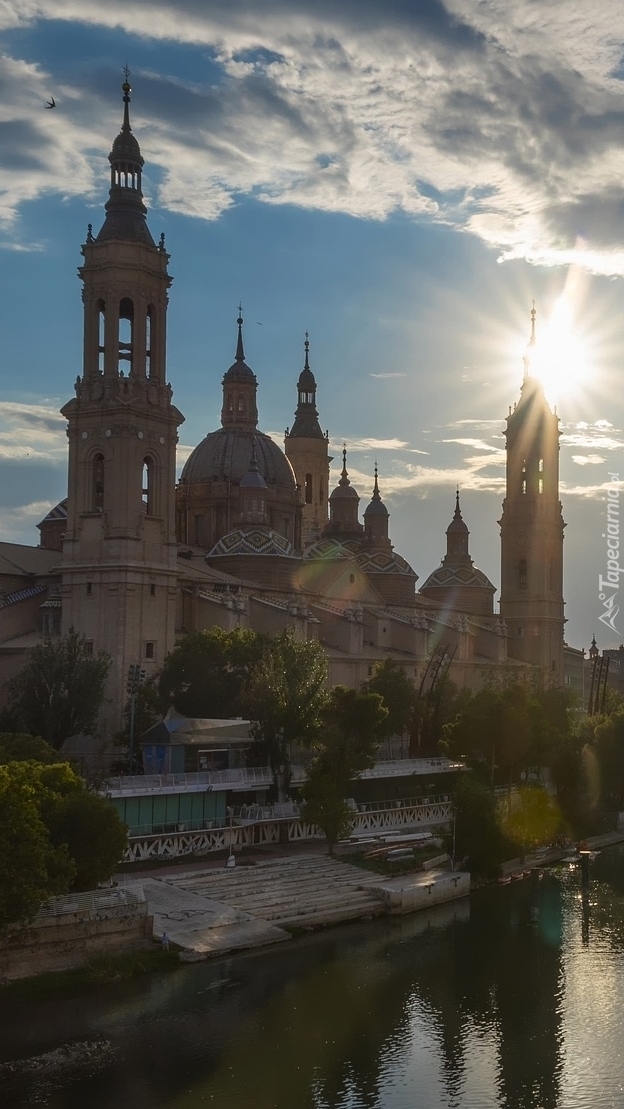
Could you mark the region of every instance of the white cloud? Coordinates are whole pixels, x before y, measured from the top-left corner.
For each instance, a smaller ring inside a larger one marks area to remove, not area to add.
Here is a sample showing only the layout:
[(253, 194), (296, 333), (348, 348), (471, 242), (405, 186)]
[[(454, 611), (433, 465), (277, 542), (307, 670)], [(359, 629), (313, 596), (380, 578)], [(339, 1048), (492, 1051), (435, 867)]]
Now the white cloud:
[(605, 460), (602, 456), (594, 454), (589, 455), (572, 455), (572, 461), (576, 464), (580, 466), (604, 464)]
[[(0, 4), (0, 26), (6, 30), (38, 20), (60, 19), (188, 45), (208, 53), (222, 79), (190, 82), (179, 75), (135, 73), (137, 129), (148, 164), (161, 168), (160, 202), (174, 210), (212, 220), (245, 193), (269, 204), (290, 204), (381, 220), (397, 209), (473, 232), (507, 258), (523, 257), (544, 265), (577, 262), (596, 273), (624, 274), (624, 156), (620, 139), (624, 120), (621, 82), (617, 77), (624, 31), (624, 16), (619, 0), (605, 0), (598, 6), (568, 4), (527, 6), (525, 0), (449, 0), (448, 7), (362, 0), (357, 4), (274, 0), (261, 6), (197, 0), (107, 0), (20, 0)], [(4, 159), (0, 216), (9, 223), (22, 201), (50, 192), (89, 195), (103, 174), (115, 111), (99, 73), (72, 82), (71, 74), (47, 72), (35, 63), (5, 56), (0, 61), (0, 130)], [(59, 107), (54, 113), (41, 110), (52, 88)]]
[(56, 407), (45, 403), (34, 403), (30, 404), (5, 401), (0, 401), (0, 458), (7, 460), (12, 459), (28, 459), (35, 461), (63, 462), (66, 458), (67, 450), (67, 441), (65, 432), (66, 422)]

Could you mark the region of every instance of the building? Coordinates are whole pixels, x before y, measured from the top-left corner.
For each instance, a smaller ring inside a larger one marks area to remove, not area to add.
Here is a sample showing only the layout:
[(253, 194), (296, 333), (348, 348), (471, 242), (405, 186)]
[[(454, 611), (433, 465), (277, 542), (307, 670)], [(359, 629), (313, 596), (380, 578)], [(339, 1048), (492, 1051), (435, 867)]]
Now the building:
[(349, 480), (346, 446), (338, 486), (329, 489), (329, 436), (319, 424), (316, 379), (311, 368), (306, 334), (303, 368), (296, 383), (296, 417), (281, 448), (259, 428), (258, 379), (245, 358), (242, 311), (238, 313), (234, 363), (224, 372), (221, 423), (190, 454), (176, 487), (175, 460), (180, 414), (166, 373), (166, 329), (170, 279), (164, 238), (153, 242), (141, 191), (143, 160), (130, 120), (130, 85), (123, 84), (123, 120), (109, 156), (111, 179), (103, 224), (95, 236), (90, 225), (83, 248), (84, 363), (71, 400), (64, 406), (69, 442), (68, 495), (39, 525), (41, 541), (37, 549), (0, 543), (0, 671), (13, 673), (39, 635), (75, 627), (96, 650), (105, 649), (113, 659), (101, 721), (102, 734), (114, 734), (122, 727), (127, 674), (133, 663), (155, 673), (180, 634), (214, 625), (278, 633), (289, 627), (300, 638), (316, 637), (326, 650), (330, 682), (360, 687), (378, 660), (394, 657), (418, 686), (424, 681), (436, 651), (457, 684), (478, 688), (497, 673), (532, 682), (563, 683), (562, 515), (558, 497), (558, 418), (551, 413), (527, 356), (520, 399), (507, 418), (507, 489), (501, 522), (502, 586), (500, 615), (493, 610), (494, 585), (472, 563), (458, 492), (442, 564), (417, 590), (418, 574), (394, 547), (376, 465), (370, 499), (360, 520), (360, 496)]

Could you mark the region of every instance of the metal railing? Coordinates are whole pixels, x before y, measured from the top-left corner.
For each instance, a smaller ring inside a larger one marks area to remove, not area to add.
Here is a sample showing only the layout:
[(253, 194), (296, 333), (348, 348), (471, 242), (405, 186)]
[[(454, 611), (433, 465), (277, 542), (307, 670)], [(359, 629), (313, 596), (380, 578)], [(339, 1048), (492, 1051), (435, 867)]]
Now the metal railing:
[(50, 918), (69, 915), (75, 915), (82, 919), (91, 919), (104, 916), (113, 915), (135, 909), (146, 901), (142, 886), (137, 884), (125, 884), (121, 886), (113, 886), (83, 893), (73, 893), (53, 898), (40, 907), (34, 923), (40, 922)]
[[(267, 788), (273, 784), (273, 775), (269, 767), (248, 767), (190, 773), (151, 775), (131, 775), (107, 779), (105, 792), (112, 797), (180, 792), (203, 792), (228, 789), (249, 790), (256, 788)], [(360, 773), (359, 778), (368, 779), (445, 773), (464, 769), (463, 764), (444, 758), (381, 760), (375, 766)], [(302, 765), (294, 765), (292, 771), (291, 783), (298, 786), (306, 780), (306, 770)]]

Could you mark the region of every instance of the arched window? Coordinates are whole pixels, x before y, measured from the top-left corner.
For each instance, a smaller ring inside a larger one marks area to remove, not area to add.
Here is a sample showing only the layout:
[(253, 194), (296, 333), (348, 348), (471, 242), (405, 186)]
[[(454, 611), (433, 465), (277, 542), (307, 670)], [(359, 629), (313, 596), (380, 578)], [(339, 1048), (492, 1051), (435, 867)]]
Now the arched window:
[(126, 369), (131, 374), (133, 367), (133, 342), (134, 320), (134, 303), (128, 298), (124, 298), (120, 301), (119, 312), (118, 353), (118, 365), (119, 373), (123, 374)]
[(324, 486), (323, 479), (320, 480), (319, 489), (319, 504), (323, 504), (324, 494)]
[(310, 505), (313, 501), (313, 490), (312, 475), (308, 472), (305, 477), (305, 503)]
[(538, 493), (541, 494), (543, 493), (544, 485), (543, 472), (544, 474), (544, 461), (541, 457), (538, 464)]
[(527, 482), (526, 459), (523, 463), (521, 474), (521, 492), (524, 496), (527, 492)]
[(145, 458), (143, 462), (142, 477), (142, 501), (144, 509), (147, 515), (154, 515), (154, 490), (153, 473), (154, 467), (153, 460), (149, 458)]
[(97, 349), (98, 357), (97, 368), (100, 373), (103, 373), (104, 369), (105, 341), (105, 302), (99, 299), (96, 306), (97, 318), (98, 344)]
[(91, 505), (92, 511), (101, 511), (103, 507), (104, 497), (104, 455), (98, 454), (93, 458), (92, 469), (92, 484)]
[(149, 305), (147, 309), (146, 318), (146, 360), (145, 367), (146, 375), (149, 379), (152, 374), (152, 348), (154, 336), (154, 323), (155, 311), (153, 305)]
[(239, 394), (238, 399), (238, 413), (241, 414), (245, 412), (245, 407), (244, 396), (241, 394)]
[(526, 590), (528, 578), (527, 563), (525, 559), (519, 561), (518, 574), (518, 586), (519, 590)]

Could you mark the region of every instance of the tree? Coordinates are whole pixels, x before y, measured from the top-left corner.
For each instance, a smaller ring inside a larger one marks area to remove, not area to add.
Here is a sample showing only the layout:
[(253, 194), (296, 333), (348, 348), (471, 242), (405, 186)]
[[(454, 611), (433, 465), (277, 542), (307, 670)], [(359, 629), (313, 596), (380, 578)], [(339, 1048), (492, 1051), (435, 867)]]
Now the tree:
[(8, 925), (32, 919), (43, 902), (56, 894), (66, 892), (74, 874), (74, 868), (66, 847), (53, 846), (39, 809), (39, 793), (37, 780), (31, 780), (28, 770), (34, 763), (14, 763), (0, 766), (0, 875), (0, 931)]
[[(466, 865), (473, 875), (492, 876), (506, 854), (506, 844), (499, 822), (493, 793), (485, 784), (477, 779), (474, 774), (468, 772), (460, 775), (454, 792), (455, 850), (456, 859), (466, 859)], [(451, 847), (450, 836), (446, 844)]]
[(110, 802), (101, 796), (88, 792), (83, 781), (67, 763), (44, 764), (31, 761), (22, 761), (0, 766), (0, 812), (0, 926), (25, 920), (35, 915), (40, 904), (52, 895), (90, 888), (109, 877), (121, 859), (127, 839), (127, 831)]
[(387, 715), (382, 727), (384, 736), (402, 735), (409, 729), (413, 719), (416, 693), (413, 683), (407, 676), (404, 668), (391, 657), (375, 664), (372, 675), (364, 687), (367, 692), (379, 694), (387, 711)]
[(52, 746), (40, 737), (17, 733), (0, 733), (0, 764), (30, 760), (43, 763), (51, 763), (58, 760), (58, 755)]
[(321, 714), (322, 728), (313, 745), (314, 757), (307, 771), (307, 780), (302, 790), (304, 802), (304, 818), (320, 827), (327, 839), (331, 853), (336, 842), (348, 830), (350, 814), (347, 798), (351, 781), (362, 771), (374, 765), (376, 755), (382, 735), (387, 712), (378, 693), (361, 693), (338, 685), (332, 689)]
[(208, 630), (192, 632), (182, 638), (165, 660), (159, 683), (159, 691), (165, 708), (172, 704), (176, 710), (186, 716), (200, 718), (228, 718), (242, 714), (243, 692), (254, 666), (262, 658), (263, 638), (253, 631), (242, 629), (226, 632), (216, 626)]
[(279, 801), (284, 799), (291, 778), (291, 754), (293, 744), (309, 747), (318, 733), (321, 722), (321, 714), (327, 699), (325, 685), (327, 678), (327, 663), (322, 647), (315, 640), (299, 641), (290, 630), (267, 641), (262, 658), (256, 664), (251, 674), (244, 699), (245, 712), (254, 723), (254, 731), (258, 742), (264, 749), (273, 773)]
[(96, 655), (91, 654), (84, 638), (71, 629), (66, 636), (48, 639), (31, 650), (25, 667), (7, 683), (9, 697), (7, 709), (9, 718), (15, 722), (16, 728), (41, 737), (57, 749), (70, 736), (93, 731), (104, 695), (105, 680), (110, 666), (110, 657), (102, 650)]

